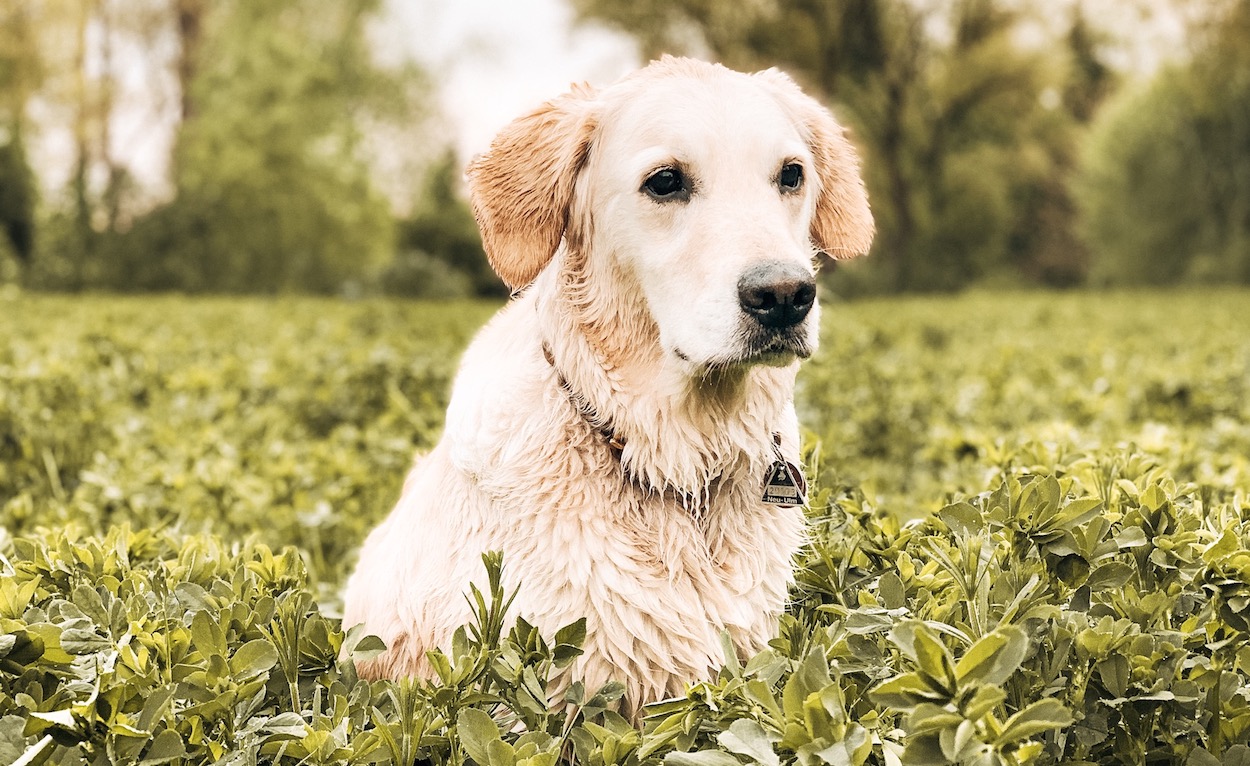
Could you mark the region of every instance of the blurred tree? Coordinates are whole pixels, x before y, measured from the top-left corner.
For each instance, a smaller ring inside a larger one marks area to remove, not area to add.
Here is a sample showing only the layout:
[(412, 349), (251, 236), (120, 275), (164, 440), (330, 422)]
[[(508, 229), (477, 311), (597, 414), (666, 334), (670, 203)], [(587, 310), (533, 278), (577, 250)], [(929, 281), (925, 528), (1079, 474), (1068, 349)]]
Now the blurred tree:
[(153, 18), (167, 0), (52, 0), (36, 4), (16, 0), (19, 8), (26, 5), (28, 26), (19, 33), (34, 50), (33, 65), (38, 70), (38, 87), (27, 94), (38, 96), (45, 121), (50, 119), (68, 136), (69, 177), (65, 187), (52, 193), (51, 212), (38, 218), (42, 231), (26, 276), (28, 282), (38, 286), (73, 289), (104, 284), (111, 274), (105, 246), (109, 238), (118, 234), (137, 205), (137, 188), (118, 154), (114, 132), (122, 80), (137, 73), (116, 59), (119, 49), (146, 50)]
[(1042, 92), (1043, 105), (1051, 107), (1041, 111), (1034, 137), (1023, 145), (1023, 152), (1040, 158), (1034, 182), (1020, 185), (1013, 201), (1015, 221), (1009, 247), (1015, 266), (1032, 282), (1053, 286), (1066, 287), (1084, 283), (1088, 276), (1090, 256), (1087, 248), (1078, 235), (1077, 210), (1069, 183), (1077, 165), (1079, 148), (1091, 120), (1120, 79), (1103, 58), (1108, 40), (1090, 25), (1082, 6), (1078, 3), (1073, 5), (1065, 33), (1060, 40), (1059, 58), (1067, 63), (1060, 85), (1061, 90), (1049, 89)]
[(857, 289), (953, 289), (1001, 270), (1020, 270), (1041, 279), (1069, 282), (1079, 279), (1084, 263), (1046, 265), (1046, 257), (1065, 246), (1047, 239), (1046, 229), (1066, 225), (1071, 213), (1054, 168), (1075, 139), (1063, 101), (1045, 95), (1065, 93), (1067, 52), (1053, 49), (1024, 50), (1016, 41), (1021, 13), (1000, 0), (938, 0), (921, 4), (907, 0), (797, 0), (728, 4), (697, 0), (574, 0), (580, 14), (617, 24), (638, 36), (648, 56), (667, 50), (704, 53), (735, 67), (749, 69), (776, 64), (788, 70), (818, 95), (837, 102), (865, 156), (865, 173), (879, 229), (872, 260), (854, 269)]
[(1100, 116), (1085, 152), (1080, 175), (1075, 180), (1084, 235), (1098, 255), (1093, 276), (1098, 284), (1170, 284), (1180, 280), (1250, 282), (1250, 1), (1239, 0), (1211, 28), (1189, 63), (1168, 67), (1144, 87), (1124, 93)]
[(483, 250), (476, 222), (468, 205), (459, 194), (460, 162), (454, 151), (448, 150), (428, 173), (424, 189), (412, 214), (398, 223), (398, 249), (395, 261), (382, 277), (382, 288), (389, 293), (423, 297), (457, 297), (468, 294), (499, 297), (508, 295), (507, 288), (492, 270)]
[(0, 252), (7, 248), (22, 262), (28, 262), (33, 254), (37, 192), (36, 181), (28, 160), (24, 138), (26, 130), (26, 107), (38, 81), (39, 58), (31, 28), (30, 7), (20, 0), (0, 0), (0, 237)]
[(176, 66), (180, 94), (179, 119), (185, 122), (195, 117), (193, 87), (198, 69), (197, 64), (201, 55), (201, 44), (203, 36), (204, 19), (207, 8), (205, 0), (173, 0), (179, 53)]
[(378, 0), (224, 0), (212, 4), (174, 0), (176, 27), (182, 50), (176, 67), (184, 88), (173, 172), (175, 200), (135, 222), (133, 233), (111, 251), (123, 287), (248, 292), (306, 291), (331, 292), (368, 279), (392, 256), (394, 228), (389, 202), (371, 183), (364, 128), (372, 121), (419, 121), (424, 82), (412, 69), (380, 69), (373, 61), (365, 29)]

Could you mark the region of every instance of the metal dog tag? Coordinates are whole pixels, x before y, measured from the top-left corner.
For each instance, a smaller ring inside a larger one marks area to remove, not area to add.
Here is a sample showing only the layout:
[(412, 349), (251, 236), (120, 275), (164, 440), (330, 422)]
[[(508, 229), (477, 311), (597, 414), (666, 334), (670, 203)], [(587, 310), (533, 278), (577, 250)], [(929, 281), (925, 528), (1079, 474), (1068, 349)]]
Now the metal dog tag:
[(764, 485), (762, 498), (763, 502), (785, 508), (803, 505), (806, 503), (806, 481), (798, 467), (780, 457), (774, 461), (768, 470)]

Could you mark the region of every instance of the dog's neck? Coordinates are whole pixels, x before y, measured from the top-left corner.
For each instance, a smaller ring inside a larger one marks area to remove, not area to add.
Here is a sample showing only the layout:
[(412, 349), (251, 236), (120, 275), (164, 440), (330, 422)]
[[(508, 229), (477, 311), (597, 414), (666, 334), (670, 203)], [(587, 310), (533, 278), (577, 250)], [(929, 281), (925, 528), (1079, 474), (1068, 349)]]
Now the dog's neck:
[(618, 453), (625, 469), (644, 486), (708, 500), (724, 474), (759, 475), (771, 453), (773, 433), (790, 425), (795, 366), (783, 368), (747, 367), (720, 369), (696, 376), (661, 349), (659, 330), (639, 290), (610, 264), (595, 265), (566, 253), (561, 268), (548, 271), (534, 286), (539, 323), (556, 382), (582, 400), (595, 422), (588, 425), (610, 433), (622, 445)]

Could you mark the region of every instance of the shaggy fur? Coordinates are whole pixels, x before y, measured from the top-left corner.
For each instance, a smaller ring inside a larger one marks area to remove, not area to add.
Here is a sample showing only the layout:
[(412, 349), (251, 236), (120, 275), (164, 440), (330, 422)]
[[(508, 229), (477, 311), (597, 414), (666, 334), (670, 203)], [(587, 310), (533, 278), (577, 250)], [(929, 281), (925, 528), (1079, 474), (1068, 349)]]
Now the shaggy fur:
[[(344, 625), (363, 623), (390, 648), (360, 670), (369, 677), (431, 674), (425, 651), (446, 646), (454, 629), (467, 620), (466, 585), (482, 579), (481, 552), (503, 550), (507, 585), (521, 587), (513, 609), (549, 635), (562, 625), (587, 617), (586, 651), (569, 670), (591, 689), (613, 678), (626, 683), (625, 714), (710, 675), (722, 664), (722, 631), (743, 657), (760, 649), (772, 635), (792, 577), (792, 559), (803, 538), (802, 510), (764, 504), (760, 493), (779, 433), (783, 453), (797, 463), (798, 429), (792, 399), (798, 360), (815, 350), (819, 317), (815, 307), (801, 324), (781, 335), (764, 330), (739, 305), (738, 280), (751, 267), (764, 262), (798, 264), (810, 275), (818, 249), (838, 258), (864, 253), (872, 240), (872, 222), (854, 151), (829, 113), (776, 70), (747, 75), (698, 61), (664, 58), (598, 93), (583, 85), (510, 124), (468, 170), (474, 209), (493, 268), (520, 294), (481, 331), (463, 357), (441, 443), (415, 463), (394, 512), (368, 537), (347, 590)], [(652, 172), (676, 167), (691, 181), (688, 201), (657, 201), (642, 189)], [(797, 191), (780, 189), (778, 173), (787, 162), (803, 166), (804, 182)], [(625, 444), (619, 454), (605, 443), (597, 427), (608, 425)]]

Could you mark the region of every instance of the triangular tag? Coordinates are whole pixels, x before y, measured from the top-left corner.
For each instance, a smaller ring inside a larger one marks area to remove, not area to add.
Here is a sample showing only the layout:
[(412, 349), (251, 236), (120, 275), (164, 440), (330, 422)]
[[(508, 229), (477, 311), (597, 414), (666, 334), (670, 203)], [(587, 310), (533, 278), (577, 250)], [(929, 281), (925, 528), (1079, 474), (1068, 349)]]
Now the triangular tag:
[(762, 500), (766, 503), (777, 505), (783, 507), (791, 507), (806, 504), (806, 482), (800, 470), (793, 464), (788, 461), (776, 460), (771, 465), (765, 478)]

